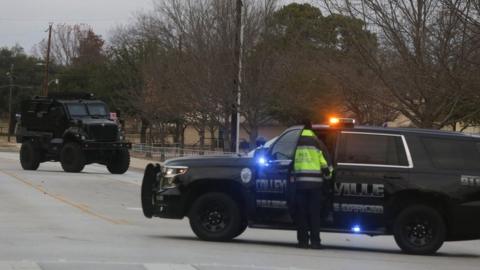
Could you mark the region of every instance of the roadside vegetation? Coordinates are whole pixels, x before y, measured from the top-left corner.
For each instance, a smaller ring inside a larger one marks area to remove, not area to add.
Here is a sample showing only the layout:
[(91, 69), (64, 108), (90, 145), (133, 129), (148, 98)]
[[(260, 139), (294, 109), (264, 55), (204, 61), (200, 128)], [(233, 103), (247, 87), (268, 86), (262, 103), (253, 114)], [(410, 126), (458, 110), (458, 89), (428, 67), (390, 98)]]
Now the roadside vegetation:
[[(384, 0), (319, 0), (310, 4), (290, 4), (282, 7), (276, 0), (244, 0), (244, 31), (241, 114), (244, 120), (242, 124), (253, 142), (257, 136), (259, 127), (269, 123), (293, 124), (308, 116), (318, 121), (331, 114), (355, 117), (361, 124), (380, 125), (403, 115), (416, 127), (431, 128), (464, 128), (480, 123), (480, 2), (476, 0), (420, 0), (406, 1)], [(117, 27), (108, 40), (96, 34), (90, 26), (59, 24), (54, 26), (50, 78), (59, 80), (50, 82), (50, 91), (91, 91), (124, 116), (129, 116), (141, 123), (141, 141), (146, 143), (148, 133), (160, 134), (156, 141), (161, 142), (171, 135), (176, 143), (182, 144), (185, 128), (192, 125), (200, 136), (200, 146), (221, 128), (225, 147), (229, 146), (230, 117), (235, 99), (235, 1), (217, 0), (156, 0), (150, 12), (138, 14), (130, 24)], [(26, 54), (21, 47), (0, 48), (0, 115), (7, 112), (9, 78), (3, 75), (11, 70), (13, 75), (15, 110), (22, 98), (40, 93), (43, 76), (43, 57), (47, 42), (38, 43), (33, 56)]]

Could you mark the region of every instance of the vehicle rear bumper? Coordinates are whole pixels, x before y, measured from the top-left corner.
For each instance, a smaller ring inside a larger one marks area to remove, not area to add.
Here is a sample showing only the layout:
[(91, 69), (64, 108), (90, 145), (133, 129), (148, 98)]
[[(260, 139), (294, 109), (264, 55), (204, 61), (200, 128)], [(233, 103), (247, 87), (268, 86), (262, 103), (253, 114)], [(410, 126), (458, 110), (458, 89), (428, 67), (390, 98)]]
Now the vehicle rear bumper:
[(451, 213), (452, 220), (449, 223), (449, 236), (447, 240), (452, 241), (467, 240), (471, 240), (480, 239), (480, 201), (474, 201), (472, 202), (464, 203), (453, 207)]
[(129, 142), (83, 142), (81, 147), (85, 150), (110, 150), (127, 149), (131, 149), (131, 143)]
[(172, 189), (167, 189), (159, 191), (156, 195), (156, 198), (154, 206), (154, 216), (162, 218), (175, 219), (182, 219), (185, 213), (184, 209), (185, 203), (181, 195), (180, 191), (176, 188), (170, 188)]

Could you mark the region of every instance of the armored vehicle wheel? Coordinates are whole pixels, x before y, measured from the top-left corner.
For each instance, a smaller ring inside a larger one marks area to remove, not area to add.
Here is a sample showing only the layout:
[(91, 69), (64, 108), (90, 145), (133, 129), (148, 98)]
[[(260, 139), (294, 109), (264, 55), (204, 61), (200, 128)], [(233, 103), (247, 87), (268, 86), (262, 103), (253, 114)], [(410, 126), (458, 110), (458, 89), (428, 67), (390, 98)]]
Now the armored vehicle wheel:
[(34, 143), (33, 143), (29, 141), (22, 143), (22, 145), (20, 151), (20, 161), (21, 165), (24, 170), (37, 170), (39, 166), (40, 162), (40, 151), (35, 148)]
[(120, 149), (122, 150), (115, 151), (110, 159), (107, 163), (107, 168), (111, 174), (123, 174), (128, 170), (130, 163), (130, 158), (129, 151), (126, 149)]
[(236, 201), (235, 201), (225, 193), (213, 192), (211, 193), (207, 193), (198, 198), (193, 204), (188, 215), (190, 224), (193, 231), (200, 239), (208, 241), (228, 241), (239, 235), (241, 230), (242, 222), (241, 212)]
[(159, 167), (152, 164), (148, 164), (145, 170), (141, 188), (141, 199), (142, 207), (144, 215), (148, 218), (152, 218), (153, 216), (154, 205), (153, 202), (153, 190), (156, 179), (156, 176), (159, 171)]
[(437, 210), (429, 206), (423, 205), (413, 205), (400, 212), (395, 221), (393, 230), (396, 243), (405, 253), (421, 255), (434, 254), (442, 245), (446, 237), (446, 227), (444, 219)]
[(78, 143), (71, 142), (64, 145), (61, 151), (60, 158), (62, 168), (66, 172), (71, 172), (76, 173), (81, 172), (84, 168), (86, 161), (85, 154)]

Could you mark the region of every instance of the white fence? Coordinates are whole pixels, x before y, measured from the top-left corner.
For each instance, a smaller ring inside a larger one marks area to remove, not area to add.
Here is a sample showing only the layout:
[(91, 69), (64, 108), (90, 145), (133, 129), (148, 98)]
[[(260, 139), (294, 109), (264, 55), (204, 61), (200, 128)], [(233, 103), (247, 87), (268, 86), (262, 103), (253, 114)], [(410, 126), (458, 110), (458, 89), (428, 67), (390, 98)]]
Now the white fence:
[(152, 159), (160, 161), (164, 161), (168, 159), (179, 157), (194, 156), (205, 156), (226, 155), (230, 155), (235, 154), (230, 152), (216, 151), (183, 148), (177, 147), (160, 147), (144, 144), (132, 144), (132, 148), (130, 152), (135, 156), (140, 157)]

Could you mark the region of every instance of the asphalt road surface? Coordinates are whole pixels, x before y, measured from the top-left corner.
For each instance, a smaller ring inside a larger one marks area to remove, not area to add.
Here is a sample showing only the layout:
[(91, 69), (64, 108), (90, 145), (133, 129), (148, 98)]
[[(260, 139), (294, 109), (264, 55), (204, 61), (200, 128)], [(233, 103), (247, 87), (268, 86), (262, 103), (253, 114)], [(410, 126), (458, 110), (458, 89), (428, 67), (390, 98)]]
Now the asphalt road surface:
[(120, 176), (112, 175), (102, 166), (88, 165), (82, 174), (64, 173), (58, 163), (43, 163), (37, 171), (22, 171), (16, 153), (0, 153), (0, 256), (0, 269), (46, 270), (55, 269), (137, 269), (158, 270), (227, 269), (231, 270), (250, 269), (260, 270), (277, 269), (367, 269), (371, 270), (382, 269), (480, 269), (480, 241), (446, 243), (437, 256), (414, 256), (401, 254), (392, 237), (374, 237), (340, 234), (322, 234), (325, 250), (300, 250), (295, 247), (295, 232), (281, 231), (249, 229), (235, 241), (227, 243), (214, 243), (197, 240), (189, 228), (188, 220), (145, 219), (140, 207), (140, 184), (143, 172), (133, 169)]

